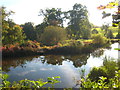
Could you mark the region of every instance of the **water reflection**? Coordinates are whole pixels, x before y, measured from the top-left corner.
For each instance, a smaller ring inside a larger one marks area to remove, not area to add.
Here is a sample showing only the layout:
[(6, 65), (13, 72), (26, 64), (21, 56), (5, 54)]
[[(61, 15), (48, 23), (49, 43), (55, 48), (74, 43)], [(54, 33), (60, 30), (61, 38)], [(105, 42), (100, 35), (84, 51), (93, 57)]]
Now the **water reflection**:
[(37, 59), (41, 61), (41, 63), (45, 64), (48, 63), (46, 64), (57, 65), (62, 65), (63, 60), (64, 61), (68, 61), (68, 62), (72, 61), (74, 66), (74, 67), (78, 68), (76, 67), (81, 67), (81, 66), (86, 64), (87, 62), (87, 60), (90, 56), (90, 54), (81, 54), (83, 55), (78, 55), (68, 56), (54, 55), (41, 56), (37, 57), (39, 56), (35, 57), (37, 58), (33, 57), (20, 58), (5, 60), (3, 60), (2, 65), (3, 65), (2, 68), (4, 72), (9, 72), (10, 71), (10, 67), (16, 68), (16, 67), (20, 66), (22, 68), (26, 68), (26, 64), (32, 61), (35, 61)]
[(2, 60), (2, 70), (5, 72), (9, 72), (11, 67), (14, 68), (18, 67), (19, 66), (23, 68), (27, 67), (25, 66), (26, 62), (32, 61), (33, 57), (23, 57), (25, 58), (20, 58), (10, 59)]
[[(99, 49), (93, 52), (88, 54), (74, 55), (64, 56), (58, 55), (54, 55), (38, 56), (30, 57), (18, 58), (3, 60), (2, 63), (2, 68), (4, 72), (10, 75), (9, 81), (15, 81), (27, 78), (27, 79), (36, 80), (40, 78), (47, 79), (45, 78), (55, 76), (59, 76), (61, 77), (60, 81), (62, 82), (58, 84), (57, 83), (56, 88), (60, 88), (61, 87), (65, 88), (70, 87), (68, 88), (75, 86), (75, 84), (74, 79), (79, 80), (81, 75), (79, 71), (82, 69), (85, 69), (85, 75), (87, 75), (92, 67), (97, 66), (101, 66), (103, 62), (103, 60), (102, 60), (104, 56), (111, 56), (113, 55), (113, 58), (119, 58), (117, 57), (118, 53), (119, 52), (113, 49), (118, 47), (118, 43), (116, 43), (112, 45), (111, 44), (112, 48), (110, 49)], [(112, 55), (111, 54), (112, 52)]]
[(100, 49), (99, 49), (91, 53), (92, 56), (94, 57), (98, 57), (102, 56), (105, 50), (102, 48)]

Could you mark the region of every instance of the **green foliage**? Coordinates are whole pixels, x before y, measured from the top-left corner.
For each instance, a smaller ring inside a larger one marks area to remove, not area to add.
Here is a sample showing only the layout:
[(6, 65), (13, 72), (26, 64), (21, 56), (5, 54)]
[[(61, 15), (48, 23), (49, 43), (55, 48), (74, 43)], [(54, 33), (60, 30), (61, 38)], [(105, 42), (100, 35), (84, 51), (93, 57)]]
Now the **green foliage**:
[(82, 22), (78, 25), (80, 25), (81, 33), (81, 38), (85, 39), (89, 39), (91, 36), (91, 25), (88, 19), (86, 19), (82, 20)]
[(44, 17), (44, 23), (47, 23), (48, 25), (59, 26), (63, 26), (64, 14), (61, 10), (60, 8), (55, 9), (57, 8), (53, 8), (49, 9), (49, 8), (45, 10), (40, 9), (42, 10), (40, 10), (40, 15), (43, 15)]
[(118, 68), (120, 71), (120, 60), (119, 58), (117, 62)]
[(109, 27), (109, 30), (111, 30), (114, 36), (115, 38), (118, 32), (118, 27), (111, 27), (113, 26)]
[(53, 86), (51, 87), (54, 88), (54, 84), (57, 83), (61, 82), (60, 81), (56, 79), (59, 78), (60, 78), (60, 76), (52, 77), (53, 78), (49, 77), (48, 76), (48, 81), (43, 81), (42, 79), (36, 80), (38, 81), (33, 80), (29, 80), (27, 79), (21, 80), (17, 82), (13, 81), (15, 82), (12, 83), (8, 81), (7, 80), (9, 76), (6, 74), (2, 74), (2, 72), (0, 72), (0, 77), (1, 75), (0, 79), (2, 79), (2, 84), (0, 84), (1, 88), (3, 89), (7, 89), (11, 88), (15, 89), (20, 88), (21, 90), (21, 88), (25, 89), (30, 88), (35, 88), (33, 89), (38, 88), (40, 88), (49, 83)]
[(117, 62), (114, 61), (114, 59), (105, 57), (103, 60), (104, 60), (103, 65), (103, 66), (107, 71), (107, 78), (111, 78), (115, 76), (115, 73), (114, 72), (118, 69), (118, 65)]
[(25, 38), (25, 34), (24, 36), (23, 31), (21, 27), (13, 22), (10, 18), (9, 20), (9, 16), (14, 12), (12, 11), (7, 12), (5, 9), (5, 7), (2, 7), (2, 17), (3, 15), (2, 22), (2, 43), (3, 45), (8, 44), (23, 43)]
[(73, 47), (80, 48), (84, 46), (84, 43), (82, 41), (72, 40), (67, 40), (69, 41), (65, 41), (61, 43), (62, 47), (66, 46), (69, 47)]
[(35, 28), (37, 40), (38, 41), (40, 42), (40, 38), (42, 34), (44, 31), (44, 30), (48, 25), (48, 24), (44, 22), (40, 24), (35, 26)]
[(102, 76), (106, 77), (107, 76), (107, 72), (105, 68), (100, 68), (94, 67), (90, 72), (88, 76), (89, 79), (90, 77), (91, 81), (98, 81), (100, 79), (98, 78)]
[(26, 23), (22, 25), (21, 25), (26, 36), (26, 39), (29, 40), (36, 40), (36, 34), (33, 24), (34, 23), (28, 22)]
[(52, 77), (48, 77), (48, 81), (51, 85), (52, 83), (52, 88), (54, 88), (54, 84), (57, 83), (61, 82), (55, 79), (58, 78), (60, 78), (60, 76), (58, 76), (54, 77), (50, 78)]
[(118, 88), (119, 90), (120, 86), (120, 82), (119, 84), (120, 78), (120, 70), (119, 70), (115, 72), (115, 76), (113, 78), (109, 79), (109, 81), (107, 84), (106, 80), (107, 78), (102, 76), (98, 78), (100, 79), (96, 82), (94, 81), (90, 81), (92, 80), (88, 78), (86, 79), (82, 78), (81, 81), (82, 82), (81, 85), (82, 87), (80, 88), (101, 88), (99, 89), (103, 88), (101, 89), (105, 88), (109, 88), (113, 89), (114, 88)]
[(93, 42), (94, 44), (103, 45), (106, 43), (107, 43), (107, 39), (103, 36), (99, 34), (95, 34), (92, 36)]
[(38, 54), (38, 50), (40, 49), (40, 43), (36, 42), (38, 41), (33, 41), (27, 40), (29, 41), (24, 41), (24, 43), (20, 44), (22, 43), (17, 43), (13, 45), (13, 44), (8, 45), (4, 45), (2, 48), (2, 57), (5, 58), (14, 57), (18, 57), (25, 56), (34, 55)]
[(99, 32), (95, 29), (93, 29), (92, 32), (92, 34), (98, 34)]
[(110, 58), (106, 58), (106, 57), (102, 60), (105, 60), (103, 62), (103, 66), (97, 68), (95, 67), (91, 70), (88, 76), (89, 79), (90, 77), (91, 81), (99, 81), (99, 77), (103, 76), (107, 78), (106, 80), (108, 80), (106, 82), (108, 83), (110, 79), (115, 77), (115, 71), (119, 70), (120, 66), (119, 67), (120, 62), (119, 64), (120, 61), (118, 59), (118, 62), (114, 61), (114, 59)]
[(22, 47), (26, 47), (39, 48), (40, 47), (40, 43), (39, 43), (36, 41), (26, 40), (28, 41), (26, 41), (18, 46)]
[[(117, 39), (116, 35), (118, 34), (118, 27), (106, 26), (106, 29), (104, 24), (101, 28), (92, 28), (91, 30), (93, 35), (94, 34), (101, 34), (101, 35), (111, 39), (112, 38), (116, 37)], [(96, 30), (97, 30), (97, 31), (96, 32)]]
[(65, 40), (67, 35), (66, 34), (66, 30), (65, 32), (64, 28), (59, 27), (55, 26), (50, 26), (46, 27), (44, 32), (41, 37), (41, 42), (45, 45), (55, 45), (60, 42)]
[(116, 34), (116, 39), (120, 39), (120, 30), (119, 28), (117, 35)]
[(104, 24), (101, 28), (104, 32), (104, 36), (106, 36), (109, 30), (109, 24), (105, 25)]
[(67, 27), (70, 34), (73, 35), (74, 39), (80, 39), (81, 37), (84, 38), (89, 38), (90, 34), (90, 32), (91, 26), (88, 19), (88, 14), (87, 16), (88, 11), (87, 11), (86, 7), (80, 4), (78, 4), (76, 3), (73, 7), (73, 9), (69, 11), (68, 12), (67, 14), (69, 15), (67, 16), (69, 20), (70, 20), (68, 24), (70, 26)]
[(111, 39), (114, 38), (112, 30), (109, 30), (106, 36), (108, 36), (106, 37)]
[(103, 66), (97, 68), (95, 67), (91, 70), (89, 74), (86, 78), (82, 77), (81, 81), (80, 79), (81, 85), (80, 83), (82, 89), (83, 88), (111, 88), (109, 89), (118, 88), (119, 90), (120, 86), (120, 82), (119, 84), (120, 80), (120, 67), (119, 69), (120, 60), (118, 60), (118, 62), (113, 61), (113, 59), (109, 58), (104, 58)]

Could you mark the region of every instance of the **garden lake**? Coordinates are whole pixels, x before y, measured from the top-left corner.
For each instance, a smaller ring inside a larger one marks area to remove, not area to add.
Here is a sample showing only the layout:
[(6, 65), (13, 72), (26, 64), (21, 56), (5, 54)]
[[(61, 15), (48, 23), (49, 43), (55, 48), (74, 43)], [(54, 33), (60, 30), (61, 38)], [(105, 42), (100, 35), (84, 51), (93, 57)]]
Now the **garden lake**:
[[(8, 74), (9, 76), (8, 80), (12, 82), (14, 81), (18, 81), (23, 79), (27, 79), (34, 80), (42, 79), (46, 81), (47, 81), (47, 77), (49, 77), (60, 76), (61, 78), (57, 80), (61, 81), (62, 82), (55, 84), (55, 88), (66, 88), (79, 87), (77, 86), (76, 85), (76, 81), (79, 80), (82, 73), (81, 70), (85, 70), (85, 76), (88, 74), (92, 67), (98, 67), (102, 65), (105, 58), (105, 57), (110, 58), (114, 58), (116, 61), (119, 57), (120, 59), (119, 53), (120, 55), (120, 51), (116, 50), (113, 49), (116, 48), (120, 47), (120, 44), (118, 43), (113, 43), (115, 44), (111, 44), (111, 48), (104, 49), (102, 48), (97, 50), (93, 52), (88, 54), (72, 55), (63, 56), (59, 55), (53, 55), (37, 56), (33, 56), (17, 58), (9, 59), (2, 60), (2, 68), (3, 72)], [(52, 86), (48, 84), (44, 86), (47, 87)]]

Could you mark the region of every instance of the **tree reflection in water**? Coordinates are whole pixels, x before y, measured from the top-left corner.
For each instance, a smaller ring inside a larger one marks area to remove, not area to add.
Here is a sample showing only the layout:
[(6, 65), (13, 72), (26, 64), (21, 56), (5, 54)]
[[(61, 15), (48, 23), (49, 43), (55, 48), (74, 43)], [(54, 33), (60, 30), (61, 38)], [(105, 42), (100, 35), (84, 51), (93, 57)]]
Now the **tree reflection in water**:
[(95, 51), (90, 54), (91, 53), (87, 54), (89, 53), (85, 54), (71, 55), (64, 56), (60, 55), (48, 55), (42, 56), (28, 57), (14, 58), (15, 59), (10, 58), (12, 59), (7, 59), (2, 61), (2, 69), (4, 72), (8, 72), (10, 71), (10, 67), (17, 68), (15, 67), (19, 66), (23, 68), (26, 68), (25, 64), (29, 62), (32, 62), (33, 60), (40, 59), (40, 60), (43, 64), (45, 63), (53, 65), (62, 65), (62, 62), (68, 60), (68, 61), (72, 61), (74, 66), (74, 67), (78, 68), (76, 67), (81, 67), (81, 66), (86, 64), (87, 63), (87, 59), (91, 56), (90, 55), (94, 57), (101, 57), (99, 56), (103, 55), (104, 51), (104, 49), (99, 49)]
[(63, 60), (64, 61), (68, 61), (66, 60), (72, 61), (74, 66), (77, 67), (81, 67), (81, 66), (86, 64), (87, 62), (87, 60), (90, 56), (90, 54), (84, 54), (80, 55), (71, 55), (67, 56), (55, 55), (49, 55), (43, 56), (29, 57), (20, 58), (12, 59), (3, 60), (2, 63), (2, 70), (5, 72), (9, 72), (11, 67), (14, 68), (18, 67), (19, 66), (23, 68), (26, 68), (26, 63), (31, 62), (34, 60), (39, 58), (43, 64), (45, 63), (53, 65), (62, 65)]
[(23, 68), (27, 67), (25, 65), (25, 64), (30, 61), (32, 61), (33, 57), (25, 57), (21, 58), (17, 58), (11, 59), (13, 58), (2, 60), (2, 70), (5, 72), (9, 72), (11, 67), (15, 68), (19, 66), (21, 66)]
[(94, 57), (98, 57), (102, 56), (105, 50), (102, 48), (97, 50), (96, 50), (90, 54)]

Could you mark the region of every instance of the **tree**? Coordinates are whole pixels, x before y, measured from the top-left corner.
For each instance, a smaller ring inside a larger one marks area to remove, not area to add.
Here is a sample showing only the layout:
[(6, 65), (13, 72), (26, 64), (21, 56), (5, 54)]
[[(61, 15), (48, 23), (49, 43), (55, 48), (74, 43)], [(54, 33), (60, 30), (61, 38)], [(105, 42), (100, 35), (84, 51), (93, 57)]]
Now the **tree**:
[(107, 34), (109, 30), (108, 27), (109, 29), (109, 25), (102, 25), (101, 29), (104, 30), (105, 34), (104, 32), (104, 36), (107, 36)]
[(91, 25), (88, 20), (89, 19), (85, 19), (81, 21), (83, 22), (80, 23), (81, 34), (81, 38), (86, 39), (90, 38), (91, 36)]
[(44, 30), (48, 25), (48, 24), (44, 22), (40, 24), (35, 26), (35, 29), (37, 37), (37, 41), (40, 41), (40, 38), (42, 34), (44, 31)]
[(24, 33), (25, 33), (27, 41), (28, 40), (36, 40), (36, 31), (35, 30), (32, 22), (28, 22), (23, 25), (21, 25), (23, 28)]
[(45, 45), (55, 45), (60, 42), (66, 39), (66, 31), (64, 30), (65, 29), (57, 26), (49, 26), (45, 28), (45, 30), (41, 36), (41, 42)]
[(113, 30), (109, 30), (107, 34), (107, 38), (111, 38), (110, 39), (114, 38), (112, 31)]
[(116, 34), (116, 39), (120, 39), (120, 31), (119, 29), (117, 36)]
[(100, 45), (104, 45), (107, 41), (106, 37), (105, 37), (100, 34), (94, 34), (92, 37), (94, 45), (95, 44)]
[(56, 8), (51, 8), (53, 9), (49, 9), (43, 10), (41, 8), (40, 12), (40, 16), (43, 15), (44, 17), (44, 21), (42, 21), (48, 24), (48, 25), (59, 26), (63, 26), (64, 13), (62, 12), (60, 8), (54, 9)]
[(14, 13), (13, 11), (6, 11), (5, 7), (2, 7), (2, 44), (4, 45), (9, 44), (22, 43), (24, 41), (25, 37), (25, 34), (24, 36), (23, 31), (21, 27), (13, 22), (12, 19), (11, 19), (8, 17)]
[(68, 12), (68, 19), (70, 20), (68, 24), (69, 26), (68, 27), (71, 31), (72, 29), (72, 34), (74, 34), (75, 38), (75, 39), (79, 39), (81, 35), (81, 38), (83, 36), (84, 37), (85, 35), (85, 39), (87, 34), (84, 32), (88, 31), (89, 32), (90, 31), (90, 27), (91, 27), (89, 22), (87, 12), (88, 14), (87, 8), (84, 6), (80, 4), (78, 4), (76, 3), (73, 7), (73, 9), (69, 11)]
[(95, 29), (93, 29), (92, 32), (92, 34), (98, 34), (99, 32)]

